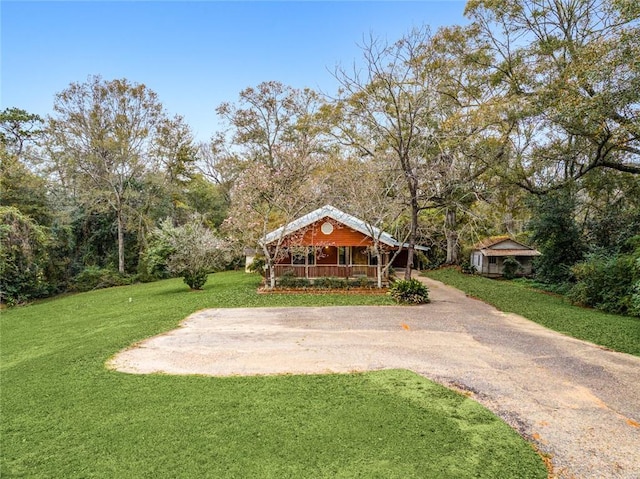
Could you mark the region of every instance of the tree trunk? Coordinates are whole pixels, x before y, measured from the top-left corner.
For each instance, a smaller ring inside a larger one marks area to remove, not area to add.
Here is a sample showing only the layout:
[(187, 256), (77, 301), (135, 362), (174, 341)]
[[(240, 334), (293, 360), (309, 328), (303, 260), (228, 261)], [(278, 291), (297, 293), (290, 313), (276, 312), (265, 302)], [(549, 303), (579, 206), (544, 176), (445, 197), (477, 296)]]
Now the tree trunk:
[(122, 212), (120, 208), (117, 212), (117, 229), (118, 251), (118, 269), (121, 274), (125, 274), (124, 242), (124, 227), (123, 223)]
[(276, 284), (276, 280), (275, 269), (274, 265), (269, 265), (269, 275), (270, 287), (271, 289), (275, 288)]
[(377, 255), (377, 266), (376, 264), (377, 270), (377, 286), (378, 288), (382, 288), (382, 264), (383, 256), (378, 248)]
[(457, 264), (459, 259), (459, 252), (458, 235), (456, 229), (456, 213), (455, 209), (447, 209), (445, 217), (445, 226), (447, 245), (447, 253), (446, 264)]
[(418, 217), (418, 212), (419, 210), (417, 200), (417, 192), (411, 191), (412, 198), (411, 199), (411, 217), (410, 234), (408, 239), (407, 260), (404, 279), (407, 280), (411, 279), (411, 273), (413, 266), (415, 245), (417, 233)]

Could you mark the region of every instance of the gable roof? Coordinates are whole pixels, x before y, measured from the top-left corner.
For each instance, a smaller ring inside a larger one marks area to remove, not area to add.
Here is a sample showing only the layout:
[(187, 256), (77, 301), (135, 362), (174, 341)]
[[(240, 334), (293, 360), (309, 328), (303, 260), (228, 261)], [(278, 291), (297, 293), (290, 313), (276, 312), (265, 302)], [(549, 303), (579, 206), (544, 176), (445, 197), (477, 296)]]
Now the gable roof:
[[(367, 236), (378, 238), (380, 242), (393, 247), (397, 247), (401, 246), (400, 242), (395, 239), (388, 233), (355, 217), (344, 212), (330, 205), (325, 205), (267, 234), (262, 240), (263, 243), (268, 244), (278, 240), (278, 239), (308, 226), (324, 218), (330, 218), (351, 228)], [(426, 251), (428, 248), (416, 245), (416, 249)], [(403, 244), (402, 247), (407, 247), (407, 244)]]
[[(485, 256), (538, 256), (542, 254), (534, 248), (515, 240), (508, 236), (504, 235), (502, 236), (498, 236), (486, 238), (473, 246), (472, 250), (478, 250)], [(499, 245), (505, 242), (510, 242), (522, 247), (520, 248), (494, 248)]]

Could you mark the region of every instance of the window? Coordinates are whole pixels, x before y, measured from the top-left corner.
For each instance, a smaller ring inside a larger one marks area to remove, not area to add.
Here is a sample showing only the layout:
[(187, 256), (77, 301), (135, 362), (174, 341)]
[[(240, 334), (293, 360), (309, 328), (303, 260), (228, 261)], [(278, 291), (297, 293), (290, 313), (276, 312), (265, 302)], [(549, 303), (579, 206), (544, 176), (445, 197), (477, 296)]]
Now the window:
[(298, 249), (290, 254), (292, 259), (291, 264), (296, 265), (315, 265), (315, 248), (296, 248)]
[(346, 265), (347, 263), (347, 257), (346, 250), (347, 248), (343, 246), (339, 246), (341, 247), (338, 247), (338, 264), (341, 265)]
[(352, 247), (352, 264), (357, 265), (369, 265), (369, 257), (367, 248), (357, 247)]
[(305, 257), (304, 253), (298, 252), (296, 252), (292, 254), (292, 264), (297, 265), (304, 265), (305, 263)]
[(497, 264), (497, 257), (493, 256), (489, 257), (489, 264)]

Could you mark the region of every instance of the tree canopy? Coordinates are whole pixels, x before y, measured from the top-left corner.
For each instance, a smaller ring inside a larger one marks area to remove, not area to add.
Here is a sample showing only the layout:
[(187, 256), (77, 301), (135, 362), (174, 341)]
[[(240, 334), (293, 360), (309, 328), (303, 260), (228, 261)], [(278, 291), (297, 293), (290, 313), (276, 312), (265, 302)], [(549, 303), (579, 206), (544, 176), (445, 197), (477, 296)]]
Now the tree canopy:
[[(506, 234), (537, 246), (544, 254), (537, 264), (538, 279), (551, 287), (574, 288), (574, 299), (591, 305), (614, 304), (594, 297), (597, 286), (625, 274), (625, 290), (614, 310), (630, 312), (640, 290), (640, 265), (636, 265), (640, 219), (640, 8), (636, 0), (470, 0), (465, 8), (469, 24), (431, 31), (426, 27), (415, 28), (399, 39), (366, 38), (354, 68), (338, 67), (333, 73), (339, 85), (336, 92), (322, 93), (269, 80), (240, 90), (236, 101), (225, 102), (215, 109), (222, 126), (206, 143), (196, 143), (186, 118), (166, 111), (157, 94), (140, 82), (94, 76), (71, 84), (56, 95), (51, 116), (44, 118), (16, 107), (0, 112), (0, 206), (3, 210), (3, 302), (17, 302), (74, 288), (76, 278), (107, 278), (109, 284), (134, 278), (144, 280), (187, 271), (173, 266), (160, 272), (148, 266), (158, 247), (158, 232), (186, 232), (233, 245), (236, 257), (247, 247), (261, 249), (269, 266), (283, 253), (278, 242), (268, 248), (260, 241), (265, 234), (322, 205), (332, 203), (408, 243), (408, 276), (416, 244), (430, 245), (427, 262), (432, 265), (464, 263), (469, 246), (486, 236)], [(201, 280), (204, 269), (222, 267), (220, 262), (189, 274)], [(192, 224), (194, 214), (200, 217), (198, 229)], [(23, 268), (27, 257), (35, 269)]]

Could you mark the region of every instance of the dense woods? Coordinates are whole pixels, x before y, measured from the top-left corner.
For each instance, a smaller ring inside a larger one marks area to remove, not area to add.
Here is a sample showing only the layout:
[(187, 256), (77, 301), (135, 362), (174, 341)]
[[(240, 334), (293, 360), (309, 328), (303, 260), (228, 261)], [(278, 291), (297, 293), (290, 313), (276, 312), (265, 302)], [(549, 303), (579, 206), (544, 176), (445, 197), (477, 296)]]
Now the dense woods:
[[(470, 245), (487, 236), (507, 234), (537, 247), (543, 253), (536, 266), (537, 281), (550, 289), (568, 294), (575, 302), (625, 314), (640, 315), (640, 5), (634, 0), (470, 0), (465, 11), (471, 23), (437, 30), (415, 29), (393, 43), (370, 37), (353, 69), (337, 68), (334, 74), (340, 89), (330, 95), (269, 81), (243, 89), (235, 102), (221, 104), (216, 111), (226, 127), (205, 144), (196, 143), (185, 118), (166, 112), (159, 97), (142, 83), (91, 76), (56, 94), (50, 117), (42, 118), (16, 107), (0, 112), (0, 270), (2, 303), (13, 304), (68, 291), (157, 279), (181, 272), (190, 260), (179, 250), (196, 251), (195, 240), (174, 241), (192, 231), (204, 231), (215, 260), (198, 264), (206, 270), (237, 265), (245, 247), (257, 248), (263, 234), (327, 202), (407, 241), (410, 259), (417, 243), (432, 247), (424, 262), (432, 266), (466, 263)], [(202, 282), (201, 271), (188, 273)]]

